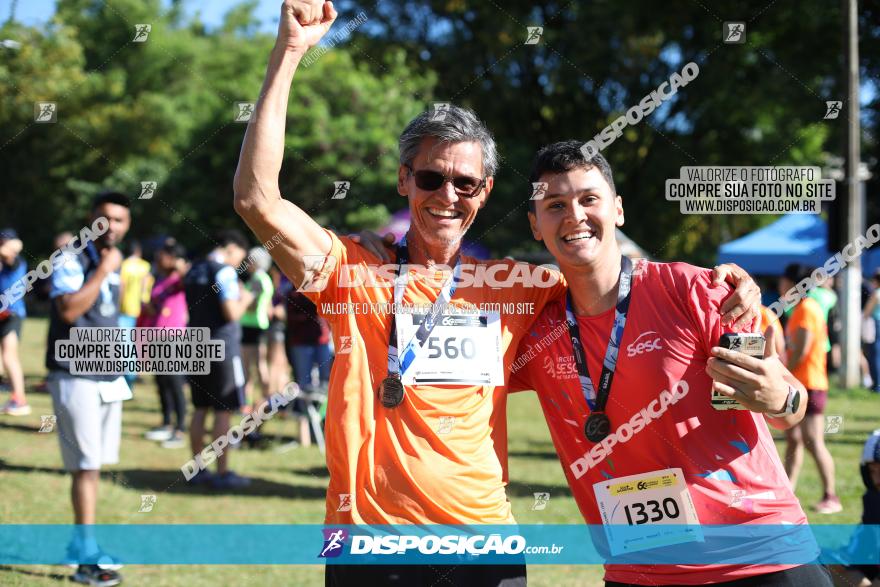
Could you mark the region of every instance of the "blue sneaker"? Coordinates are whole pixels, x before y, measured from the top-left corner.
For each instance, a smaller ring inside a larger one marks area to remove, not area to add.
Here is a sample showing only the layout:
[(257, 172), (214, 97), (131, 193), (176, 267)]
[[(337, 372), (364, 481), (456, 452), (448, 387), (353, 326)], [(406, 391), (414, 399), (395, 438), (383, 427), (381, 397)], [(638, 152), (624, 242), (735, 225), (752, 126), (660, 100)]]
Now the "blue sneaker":
[(194, 475), (188, 482), (192, 485), (202, 485), (214, 482), (213, 481), (215, 476), (209, 471), (205, 470), (201, 470)]
[(252, 481), (248, 478), (240, 476), (230, 470), (224, 474), (215, 476), (211, 482), (211, 488), (218, 490), (223, 490), (240, 489), (249, 486)]

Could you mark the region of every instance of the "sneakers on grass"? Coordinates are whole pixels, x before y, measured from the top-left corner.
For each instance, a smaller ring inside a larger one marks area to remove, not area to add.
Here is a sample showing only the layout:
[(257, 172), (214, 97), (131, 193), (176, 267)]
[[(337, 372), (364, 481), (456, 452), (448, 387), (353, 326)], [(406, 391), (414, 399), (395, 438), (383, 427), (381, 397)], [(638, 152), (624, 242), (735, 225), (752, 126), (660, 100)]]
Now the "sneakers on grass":
[(842, 511), (842, 504), (837, 496), (826, 497), (813, 507), (817, 513), (824, 514), (834, 514)]
[(174, 434), (172, 427), (163, 426), (157, 427), (148, 430), (144, 435), (147, 440), (160, 441), (166, 441), (172, 438)]
[(102, 568), (95, 563), (94, 565), (79, 565), (71, 580), (77, 583), (94, 586), (103, 587), (111, 587), (120, 584), (122, 581), (121, 577), (116, 571)]
[(31, 407), (26, 403), (22, 403), (16, 400), (10, 400), (3, 406), (3, 413), (7, 415), (16, 416), (26, 416), (32, 413)]
[(180, 431), (175, 431), (169, 438), (161, 443), (162, 448), (171, 449), (175, 449), (184, 448), (186, 445), (186, 439), (184, 433)]

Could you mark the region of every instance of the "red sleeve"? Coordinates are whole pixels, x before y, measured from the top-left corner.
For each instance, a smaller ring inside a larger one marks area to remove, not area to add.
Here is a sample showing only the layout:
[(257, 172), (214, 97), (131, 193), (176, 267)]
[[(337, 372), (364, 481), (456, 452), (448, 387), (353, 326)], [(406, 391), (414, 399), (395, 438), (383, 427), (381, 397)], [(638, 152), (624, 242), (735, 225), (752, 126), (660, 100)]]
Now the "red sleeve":
[(531, 354), (537, 355), (537, 353), (531, 353), (531, 345), (529, 342), (530, 337), (527, 333), (521, 340), (512, 364), (509, 369), (510, 375), (507, 388), (508, 393), (513, 393), (522, 391), (535, 389), (531, 374), (531, 368), (537, 361)]
[(700, 342), (706, 355), (710, 355), (711, 348), (717, 345), (721, 335), (727, 332), (754, 332), (757, 325), (753, 322), (742, 327), (736, 328), (729, 324), (722, 326), (720, 308), (724, 301), (732, 294), (733, 288), (726, 283), (714, 287), (711, 282), (711, 271), (707, 269), (698, 269), (690, 280), (687, 296), (687, 306), (690, 313)]

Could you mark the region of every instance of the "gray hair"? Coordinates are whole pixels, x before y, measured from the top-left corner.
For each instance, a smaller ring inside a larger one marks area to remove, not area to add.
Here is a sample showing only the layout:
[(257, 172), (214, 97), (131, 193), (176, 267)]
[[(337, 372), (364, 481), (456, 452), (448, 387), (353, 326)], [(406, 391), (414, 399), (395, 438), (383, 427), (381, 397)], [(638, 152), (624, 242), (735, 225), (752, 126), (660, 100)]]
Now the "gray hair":
[(419, 115), (410, 122), (399, 137), (399, 160), (401, 165), (411, 166), (414, 159), (424, 138), (433, 137), (443, 142), (455, 143), (464, 142), (478, 142), (482, 152), (483, 175), (487, 177), (494, 176), (498, 165), (498, 156), (495, 141), (488, 129), (472, 110), (451, 104), (434, 105), (430, 110)]

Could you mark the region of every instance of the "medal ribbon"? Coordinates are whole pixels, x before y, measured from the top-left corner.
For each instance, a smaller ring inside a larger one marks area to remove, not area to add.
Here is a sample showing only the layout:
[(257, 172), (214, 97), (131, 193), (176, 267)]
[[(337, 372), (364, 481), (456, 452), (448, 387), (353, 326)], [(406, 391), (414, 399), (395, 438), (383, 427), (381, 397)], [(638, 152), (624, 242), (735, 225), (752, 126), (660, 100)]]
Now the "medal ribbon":
[[(460, 254), (451, 277), (444, 285), (434, 303), (413, 337), (405, 346), (402, 353), (399, 353), (396, 326), (396, 315), (392, 312), (391, 330), (389, 342), (388, 363), (388, 376), (399, 376), (401, 372), (405, 372), (416, 358), (419, 351), (436, 325), (437, 321), (455, 293), (457, 287), (461, 280), (462, 268)], [(394, 302), (395, 308), (400, 305), (409, 279), (408, 272), (402, 269), (408, 264), (408, 250), (405, 236), (397, 246), (397, 255), (398, 267), (394, 285)]]
[(589, 407), (592, 412), (604, 412), (610, 392), (611, 385), (617, 362), (620, 342), (623, 334), (629, 306), (633, 267), (632, 262), (628, 257), (622, 255), (618, 291), (618, 298), (615, 310), (615, 316), (606, 351), (597, 395), (588, 371), (576, 317), (573, 310), (573, 305), (570, 290), (566, 296), (566, 316), (582, 393)]

